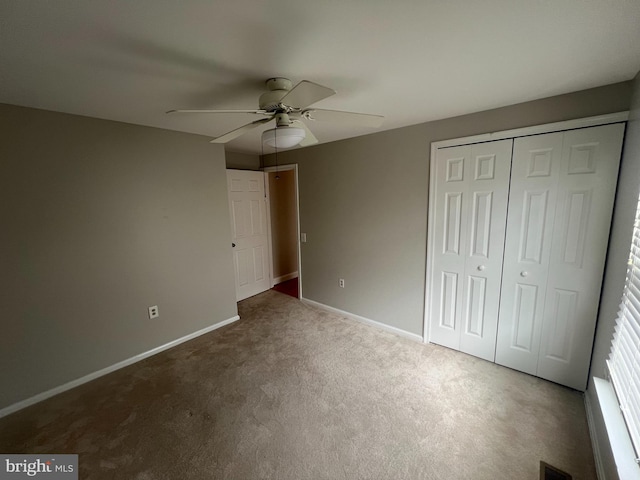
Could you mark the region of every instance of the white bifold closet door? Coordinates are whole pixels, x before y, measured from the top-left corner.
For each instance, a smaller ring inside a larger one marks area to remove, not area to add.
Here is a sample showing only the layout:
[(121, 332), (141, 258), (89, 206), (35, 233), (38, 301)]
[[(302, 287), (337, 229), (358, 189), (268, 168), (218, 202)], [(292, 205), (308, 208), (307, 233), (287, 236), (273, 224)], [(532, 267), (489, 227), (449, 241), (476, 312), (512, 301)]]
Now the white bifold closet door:
[(586, 385), (607, 248), (624, 128), (622, 123), (515, 139), (505, 247), (501, 297), (495, 362), (583, 391)]
[(509, 139), (470, 145), (438, 149), (435, 170), (435, 223), (432, 252), (430, 322), (430, 341), (489, 360), (494, 361), (499, 305), (503, 253), (513, 140)]

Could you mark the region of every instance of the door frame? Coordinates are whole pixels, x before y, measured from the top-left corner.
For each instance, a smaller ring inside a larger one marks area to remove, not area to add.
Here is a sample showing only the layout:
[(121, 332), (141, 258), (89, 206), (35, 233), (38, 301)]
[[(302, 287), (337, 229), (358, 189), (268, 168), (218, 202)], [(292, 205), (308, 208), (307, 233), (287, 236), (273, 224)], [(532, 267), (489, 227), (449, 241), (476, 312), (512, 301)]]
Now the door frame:
[(429, 190), (427, 226), (427, 249), (425, 277), (425, 291), (423, 311), (423, 343), (429, 343), (430, 331), (430, 324), (429, 311), (431, 303), (431, 289), (433, 269), (434, 228), (435, 216), (434, 206), (435, 202), (435, 162), (437, 150), (444, 148), (534, 135), (623, 122), (629, 121), (629, 111), (623, 111), (609, 114), (565, 121), (520, 128), (433, 142), (431, 144), (429, 162)]
[(268, 248), (269, 252), (270, 279), (271, 289), (274, 286), (273, 253), (271, 223), (271, 201), (269, 188), (268, 173), (275, 172), (294, 170), (294, 190), (295, 204), (296, 226), (296, 234), (297, 238), (296, 245), (296, 251), (298, 267), (298, 298), (302, 298), (302, 285), (301, 244), (299, 197), (298, 164), (287, 164), (279, 166), (265, 167), (263, 169), (267, 207)]

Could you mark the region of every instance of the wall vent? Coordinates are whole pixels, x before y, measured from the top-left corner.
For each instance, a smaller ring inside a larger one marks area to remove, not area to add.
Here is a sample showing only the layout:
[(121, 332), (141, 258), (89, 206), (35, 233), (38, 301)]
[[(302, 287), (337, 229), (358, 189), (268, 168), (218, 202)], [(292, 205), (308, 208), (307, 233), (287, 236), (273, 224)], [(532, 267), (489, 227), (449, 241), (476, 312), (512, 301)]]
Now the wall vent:
[(572, 476), (565, 472), (542, 461), (540, 463), (540, 480), (572, 480)]

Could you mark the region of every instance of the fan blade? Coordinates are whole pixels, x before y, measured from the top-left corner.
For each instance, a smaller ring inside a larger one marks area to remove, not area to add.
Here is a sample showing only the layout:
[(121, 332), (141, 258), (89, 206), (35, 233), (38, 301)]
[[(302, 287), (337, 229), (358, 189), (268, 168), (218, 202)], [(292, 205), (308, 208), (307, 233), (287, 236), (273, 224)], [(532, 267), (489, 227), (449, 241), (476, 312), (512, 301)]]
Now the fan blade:
[(307, 146), (319, 143), (317, 139), (309, 129), (307, 125), (301, 120), (294, 120), (293, 123), (300, 126), (304, 129), (306, 133), (305, 138), (299, 144), (299, 146)]
[(337, 94), (335, 90), (323, 86), (306, 80), (302, 80), (285, 95), (280, 101), (280, 103), (299, 109), (303, 109), (310, 105), (330, 96)]
[(259, 126), (272, 120), (274, 118), (269, 118), (267, 119), (260, 119), (240, 127), (225, 134), (210, 141), (210, 143), (224, 144), (230, 141)]
[(356, 126), (376, 128), (381, 126), (384, 119), (384, 116), (357, 113), (333, 110), (313, 109), (307, 109), (302, 112), (302, 117), (310, 120), (325, 121), (339, 123), (347, 123)]
[(177, 110), (171, 110), (166, 112), (167, 114), (178, 113), (208, 113), (206, 114), (217, 113), (225, 114), (234, 113), (242, 113), (265, 114), (269, 113), (265, 110), (197, 110), (179, 109)]

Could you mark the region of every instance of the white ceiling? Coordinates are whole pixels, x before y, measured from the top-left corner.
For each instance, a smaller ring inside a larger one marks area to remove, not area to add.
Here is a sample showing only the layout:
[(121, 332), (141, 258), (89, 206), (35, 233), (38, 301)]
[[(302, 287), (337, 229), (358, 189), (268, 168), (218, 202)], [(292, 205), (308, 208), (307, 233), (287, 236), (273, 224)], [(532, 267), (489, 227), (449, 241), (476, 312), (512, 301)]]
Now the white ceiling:
[[(339, 0), (208, 0), (0, 0), (0, 102), (190, 132), (215, 137), (255, 119), (250, 115), (165, 115), (165, 111), (178, 108), (254, 109), (268, 77), (285, 76), (296, 82), (306, 79), (334, 88), (339, 93), (316, 104), (315, 107), (385, 115), (383, 130), (469, 113), (631, 79), (640, 69), (640, 0)], [(317, 122), (309, 125), (321, 143), (371, 133), (374, 129), (346, 127)], [(231, 151), (260, 153), (259, 128), (227, 144)]]

